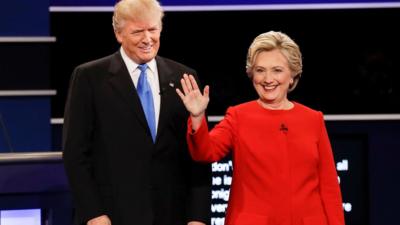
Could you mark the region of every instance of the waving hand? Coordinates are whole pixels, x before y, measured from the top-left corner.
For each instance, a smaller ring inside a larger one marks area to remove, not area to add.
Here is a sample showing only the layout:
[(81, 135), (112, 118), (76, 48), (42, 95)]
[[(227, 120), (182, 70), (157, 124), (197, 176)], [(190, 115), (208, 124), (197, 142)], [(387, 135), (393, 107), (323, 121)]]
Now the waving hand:
[(206, 109), (209, 101), (209, 85), (205, 86), (202, 94), (198, 86), (196, 81), (192, 75), (184, 74), (183, 78), (181, 79), (181, 83), (183, 91), (176, 89), (177, 94), (179, 95), (184, 104), (186, 108), (190, 113), (192, 118), (197, 120), (202, 118), (205, 114)]

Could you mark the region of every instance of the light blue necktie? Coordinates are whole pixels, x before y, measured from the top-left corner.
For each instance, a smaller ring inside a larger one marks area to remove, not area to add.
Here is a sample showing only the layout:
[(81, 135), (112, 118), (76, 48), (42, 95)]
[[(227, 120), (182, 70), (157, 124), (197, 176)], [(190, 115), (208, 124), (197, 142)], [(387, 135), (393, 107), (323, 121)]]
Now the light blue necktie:
[(153, 141), (155, 143), (156, 133), (155, 114), (153, 98), (151, 89), (149, 84), (147, 80), (147, 75), (146, 71), (148, 66), (147, 64), (141, 64), (137, 67), (141, 70), (137, 86), (137, 90), (145, 115), (151, 134)]

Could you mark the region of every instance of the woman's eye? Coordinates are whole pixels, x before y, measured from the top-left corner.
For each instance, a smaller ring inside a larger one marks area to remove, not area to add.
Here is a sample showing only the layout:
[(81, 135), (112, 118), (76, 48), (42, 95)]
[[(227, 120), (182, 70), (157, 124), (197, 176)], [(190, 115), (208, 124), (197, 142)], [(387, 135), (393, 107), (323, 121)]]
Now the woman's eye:
[(265, 71), (262, 69), (256, 69), (255, 72), (257, 73), (261, 73)]

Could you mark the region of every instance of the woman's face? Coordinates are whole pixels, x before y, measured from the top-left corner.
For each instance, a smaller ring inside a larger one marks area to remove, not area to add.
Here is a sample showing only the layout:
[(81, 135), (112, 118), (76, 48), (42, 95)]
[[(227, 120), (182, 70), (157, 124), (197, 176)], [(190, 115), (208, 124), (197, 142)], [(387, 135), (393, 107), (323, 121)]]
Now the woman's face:
[(287, 95), (290, 83), (293, 83), (292, 72), (289, 67), (286, 57), (282, 54), (280, 50), (276, 49), (275, 50), (267, 51), (260, 52), (256, 57), (254, 65), (252, 71), (253, 75), (252, 78), (253, 84), (259, 96), (261, 101), (265, 104), (278, 105), (283, 104), (287, 102)]

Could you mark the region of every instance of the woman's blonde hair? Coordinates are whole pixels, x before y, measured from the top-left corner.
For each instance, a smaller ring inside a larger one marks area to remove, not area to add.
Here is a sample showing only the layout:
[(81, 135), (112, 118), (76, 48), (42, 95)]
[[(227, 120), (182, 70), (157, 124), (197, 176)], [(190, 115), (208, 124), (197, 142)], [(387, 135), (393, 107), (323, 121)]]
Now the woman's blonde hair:
[(302, 73), (302, 56), (298, 45), (287, 35), (281, 32), (269, 31), (270, 32), (263, 33), (257, 36), (249, 47), (247, 56), (246, 65), (246, 72), (251, 79), (253, 75), (252, 71), (254, 64), (256, 58), (259, 53), (265, 51), (271, 51), (276, 49), (280, 50), (283, 55), (287, 58), (290, 70), (292, 71), (292, 75), (293, 81), (289, 86), (288, 92), (294, 90), (297, 85)]

